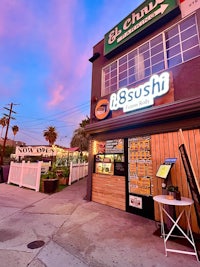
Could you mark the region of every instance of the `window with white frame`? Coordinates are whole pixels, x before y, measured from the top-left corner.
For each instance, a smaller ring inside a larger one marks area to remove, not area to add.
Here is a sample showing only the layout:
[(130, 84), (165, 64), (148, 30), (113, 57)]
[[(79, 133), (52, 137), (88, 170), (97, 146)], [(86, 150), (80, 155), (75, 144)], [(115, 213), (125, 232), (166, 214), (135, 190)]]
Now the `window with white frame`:
[(119, 88), (126, 87), (153, 74), (180, 64), (200, 55), (199, 35), (197, 28), (197, 24), (195, 15), (193, 15), (150, 40), (112, 63), (104, 68), (102, 72), (103, 76), (102, 92), (101, 93), (102, 96), (109, 94), (118, 90)]
[(103, 85), (104, 83), (102, 94), (103, 95), (109, 94), (116, 91), (118, 89), (117, 74), (117, 61), (114, 62), (105, 68), (104, 67), (103, 74)]

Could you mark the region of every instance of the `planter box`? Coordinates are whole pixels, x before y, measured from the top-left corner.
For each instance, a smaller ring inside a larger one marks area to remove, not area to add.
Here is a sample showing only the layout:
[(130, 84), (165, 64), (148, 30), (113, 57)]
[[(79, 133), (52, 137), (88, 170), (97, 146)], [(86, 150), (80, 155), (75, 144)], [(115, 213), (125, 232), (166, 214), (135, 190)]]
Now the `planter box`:
[(47, 194), (55, 193), (57, 191), (59, 183), (59, 179), (43, 179), (44, 193), (49, 193)]
[(70, 178), (62, 177), (60, 178), (59, 179), (59, 184), (62, 185), (68, 185), (69, 179)]

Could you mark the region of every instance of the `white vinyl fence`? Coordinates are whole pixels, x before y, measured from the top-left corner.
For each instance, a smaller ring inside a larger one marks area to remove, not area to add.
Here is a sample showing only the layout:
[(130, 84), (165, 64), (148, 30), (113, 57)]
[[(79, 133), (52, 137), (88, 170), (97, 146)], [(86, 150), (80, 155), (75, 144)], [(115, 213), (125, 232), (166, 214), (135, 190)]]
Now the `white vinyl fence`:
[[(45, 163), (41, 161), (36, 163), (33, 163), (22, 161), (22, 163), (11, 162), (9, 171), (8, 180), (8, 184), (11, 183), (18, 185), (21, 187), (25, 187), (28, 188), (36, 190), (34, 191), (39, 191), (41, 174), (42, 173), (49, 167), (49, 163)], [(68, 185), (70, 185), (74, 182), (88, 175), (88, 163), (82, 163), (74, 164), (71, 162), (70, 166), (70, 170), (69, 181)]]
[(22, 163), (11, 162), (9, 172), (8, 180), (8, 184), (11, 183), (18, 185), (21, 187), (25, 187), (39, 191), (42, 162), (33, 163), (22, 161)]
[(79, 180), (79, 179), (84, 177), (88, 175), (88, 163), (80, 163), (80, 162), (76, 164), (75, 165), (72, 161), (70, 164), (70, 170), (69, 181), (69, 185), (70, 185), (74, 182)]

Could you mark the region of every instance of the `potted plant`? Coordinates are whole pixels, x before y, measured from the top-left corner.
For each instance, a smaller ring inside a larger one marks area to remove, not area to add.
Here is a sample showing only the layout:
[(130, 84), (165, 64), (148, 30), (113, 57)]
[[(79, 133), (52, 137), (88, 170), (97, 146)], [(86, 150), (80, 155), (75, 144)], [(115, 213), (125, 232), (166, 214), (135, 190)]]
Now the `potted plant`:
[(55, 193), (57, 191), (59, 183), (59, 179), (56, 176), (54, 170), (50, 170), (44, 174), (41, 175), (41, 177), (42, 191), (45, 193), (49, 193), (47, 194)]
[(178, 191), (178, 186), (170, 185), (166, 188), (168, 192), (168, 195), (166, 197), (171, 200), (176, 199), (176, 194)]
[(68, 185), (69, 179), (69, 167), (67, 166), (63, 166), (59, 171), (58, 173), (57, 171), (57, 176), (59, 180), (59, 184), (62, 185)]

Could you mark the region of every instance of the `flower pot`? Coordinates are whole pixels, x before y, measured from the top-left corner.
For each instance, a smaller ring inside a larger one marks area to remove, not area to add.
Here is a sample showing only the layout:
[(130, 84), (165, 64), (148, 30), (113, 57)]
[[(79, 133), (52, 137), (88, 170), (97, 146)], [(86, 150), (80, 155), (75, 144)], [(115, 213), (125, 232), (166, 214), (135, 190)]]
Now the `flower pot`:
[(170, 195), (166, 195), (166, 198), (169, 200), (173, 200), (174, 198), (174, 196), (169, 194)]
[(169, 191), (167, 196), (165, 197), (170, 200), (176, 199), (175, 198), (175, 192), (173, 192)]
[(60, 178), (59, 179), (59, 184), (62, 185), (68, 185), (69, 179), (70, 178), (62, 177)]
[(44, 193), (49, 193), (47, 194), (55, 193), (57, 191), (59, 183), (59, 180), (57, 179), (43, 179), (44, 191)]

